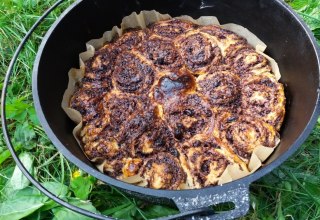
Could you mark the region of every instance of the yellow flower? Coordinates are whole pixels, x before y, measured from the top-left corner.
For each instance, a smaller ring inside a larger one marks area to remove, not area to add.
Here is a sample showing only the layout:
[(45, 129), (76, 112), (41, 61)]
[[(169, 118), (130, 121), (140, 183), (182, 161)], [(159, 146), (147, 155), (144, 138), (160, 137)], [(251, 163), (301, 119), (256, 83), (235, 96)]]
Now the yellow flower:
[(76, 178), (80, 176), (81, 176), (81, 171), (79, 170), (77, 170), (72, 173), (72, 178)]

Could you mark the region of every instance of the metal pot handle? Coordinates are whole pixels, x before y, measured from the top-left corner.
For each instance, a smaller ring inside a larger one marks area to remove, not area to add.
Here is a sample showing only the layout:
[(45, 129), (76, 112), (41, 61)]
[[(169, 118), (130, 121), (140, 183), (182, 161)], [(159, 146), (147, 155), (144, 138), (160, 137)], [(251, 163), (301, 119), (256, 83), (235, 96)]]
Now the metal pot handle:
[[(189, 220), (190, 219), (212, 219), (216, 220), (233, 219), (245, 215), (248, 211), (250, 206), (249, 191), (249, 185), (239, 184), (237, 187), (221, 192), (214, 194), (204, 195), (206, 196), (201, 195), (190, 197), (183, 197), (173, 198), (173, 200), (181, 212), (179, 215), (171, 216), (175, 218), (166, 218), (171, 219), (181, 218), (186, 219), (187, 216)], [(229, 202), (234, 203), (235, 209), (223, 212), (216, 212), (212, 209), (207, 207), (212, 205), (216, 205), (226, 203)], [(198, 212), (195, 211), (198, 210)]]

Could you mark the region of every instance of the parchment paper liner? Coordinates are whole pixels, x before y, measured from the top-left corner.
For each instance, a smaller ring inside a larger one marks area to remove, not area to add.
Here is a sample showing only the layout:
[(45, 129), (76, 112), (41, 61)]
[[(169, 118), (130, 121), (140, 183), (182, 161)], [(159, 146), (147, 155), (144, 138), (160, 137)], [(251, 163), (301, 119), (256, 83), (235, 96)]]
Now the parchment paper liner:
[[(87, 51), (79, 54), (80, 69), (71, 68), (69, 72), (69, 80), (68, 87), (63, 95), (62, 107), (66, 113), (78, 125), (73, 129), (73, 134), (82, 149), (81, 143), (78, 137), (79, 137), (82, 126), (82, 117), (79, 112), (69, 107), (70, 100), (75, 91), (77, 83), (79, 83), (84, 76), (85, 69), (84, 66), (84, 62), (93, 56), (95, 51), (100, 48), (106, 43), (111, 41), (114, 37), (121, 36), (124, 30), (130, 28), (145, 28), (150, 24), (162, 20), (166, 20), (172, 18), (169, 14), (161, 14), (153, 10), (151, 11), (142, 11), (138, 14), (135, 12), (123, 18), (120, 28), (115, 25), (110, 31), (106, 31), (101, 38), (89, 40), (86, 44)], [(239, 25), (232, 23), (221, 25), (216, 17), (212, 16), (203, 16), (195, 20), (189, 16), (180, 16), (175, 18), (192, 22), (199, 25), (218, 25), (225, 29), (232, 31), (246, 39), (250, 45), (254, 47), (258, 53), (266, 57), (269, 61), (273, 72), (278, 81), (281, 77), (278, 65), (275, 60), (263, 53), (267, 46), (256, 36), (247, 29)], [(248, 170), (241, 170), (238, 164), (234, 164), (228, 165), (226, 169), (219, 178), (218, 184), (222, 185), (223, 184), (243, 177), (255, 172), (272, 153), (281, 140), (278, 140), (274, 148), (259, 146), (255, 148), (249, 161), (248, 166)], [(146, 186), (146, 181), (141, 177), (137, 175), (121, 180), (126, 182), (142, 186)], [(105, 161), (96, 166), (102, 172)], [(187, 189), (188, 187), (185, 183), (181, 188)], [(95, 162), (95, 159), (90, 161)]]

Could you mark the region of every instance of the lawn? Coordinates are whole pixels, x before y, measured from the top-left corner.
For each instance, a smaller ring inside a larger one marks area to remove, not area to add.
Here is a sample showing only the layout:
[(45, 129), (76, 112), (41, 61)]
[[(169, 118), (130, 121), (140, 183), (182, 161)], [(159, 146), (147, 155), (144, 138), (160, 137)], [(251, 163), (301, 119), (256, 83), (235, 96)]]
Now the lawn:
[[(19, 58), (14, 70), (11, 84), (9, 88), (6, 106), (9, 129), (16, 149), (25, 165), (41, 183), (67, 201), (78, 206), (86, 209), (122, 219), (148, 219), (177, 213), (176, 208), (150, 204), (130, 197), (109, 186), (103, 184), (80, 170), (66, 160), (62, 154), (57, 151), (44, 132), (36, 116), (31, 93), (31, 77), (34, 58), (42, 38), (46, 31), (64, 9), (74, 1), (68, 0), (50, 15), (31, 38)], [(288, 159), (285, 163), (268, 175), (253, 183), (250, 188), (251, 207), (247, 216), (240, 219), (320, 219), (320, 119), (307, 140), (292, 157)], [(29, 219), (89, 219), (64, 208), (45, 197), (26, 180), (16, 166), (7, 149), (1, 133), (0, 138), (0, 220)], [(31, 26), (48, 7), (53, 4), (56, 0), (0, 0), (0, 84), (2, 89), (4, 76), (12, 56), (17, 46)], [(307, 23), (320, 43), (320, 2), (316, 0), (293, 0), (287, 1), (300, 15)]]

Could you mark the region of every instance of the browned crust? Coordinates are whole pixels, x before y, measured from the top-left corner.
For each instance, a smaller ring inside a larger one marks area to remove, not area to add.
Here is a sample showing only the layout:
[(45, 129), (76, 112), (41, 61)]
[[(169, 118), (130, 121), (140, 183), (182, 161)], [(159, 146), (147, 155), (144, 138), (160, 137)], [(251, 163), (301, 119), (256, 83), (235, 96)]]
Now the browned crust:
[(282, 84), (277, 82), (273, 75), (267, 73), (259, 75), (255, 75), (243, 80), (242, 95), (242, 108), (243, 114), (250, 115), (259, 118), (272, 125), (279, 131), (284, 118), (285, 112), (285, 103), (286, 101), (284, 93), (284, 88)]
[(218, 139), (214, 138), (205, 138), (194, 138), (186, 142), (182, 145), (180, 159), (186, 172), (190, 177), (189, 185), (193, 188), (198, 188), (205, 187), (217, 184), (219, 178), (225, 170), (228, 165), (232, 163), (232, 160), (225, 155), (221, 149), (224, 148), (222, 144)]
[(220, 65), (222, 62), (222, 57), (220, 48), (216, 44), (212, 42), (207, 38), (200, 32), (189, 31), (186, 34), (180, 35), (176, 41), (176, 45), (184, 61), (186, 66), (189, 70), (195, 74), (200, 74), (204, 73), (211, 67)]
[(169, 19), (169, 20), (157, 22), (153, 24), (150, 25), (149, 28), (151, 32), (156, 34), (162, 37), (164, 37), (171, 40), (180, 35), (186, 32), (191, 29), (193, 29), (197, 27), (198, 26), (188, 21), (184, 21), (177, 19)]
[(161, 189), (176, 189), (180, 188), (185, 181), (186, 175), (183, 170), (178, 159), (170, 154), (166, 153), (158, 153), (146, 159), (146, 161), (141, 169), (141, 176), (145, 178), (147, 182), (147, 186), (152, 188)]
[(248, 162), (254, 149), (258, 146), (273, 147), (276, 145), (278, 134), (275, 128), (271, 125), (257, 118), (248, 115), (236, 114), (225, 112), (217, 115), (216, 119), (215, 130), (214, 134), (222, 141), (228, 146), (228, 150), (234, 153), (240, 157), (246, 162)]

